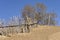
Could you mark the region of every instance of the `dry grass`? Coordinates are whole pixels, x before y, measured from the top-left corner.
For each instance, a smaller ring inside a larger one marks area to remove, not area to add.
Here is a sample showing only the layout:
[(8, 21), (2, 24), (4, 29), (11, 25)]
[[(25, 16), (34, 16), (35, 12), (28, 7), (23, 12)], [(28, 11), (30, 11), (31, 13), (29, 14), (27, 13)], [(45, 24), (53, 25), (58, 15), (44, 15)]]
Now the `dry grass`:
[[(6, 37), (0, 36), (0, 40), (54, 40), (58, 40), (58, 37), (60, 37), (60, 27), (50, 26), (40, 26), (36, 28), (31, 28), (30, 32), (31, 31), (30, 33), (22, 33), (11, 35), (11, 37)], [(54, 38), (55, 36), (55, 39)]]

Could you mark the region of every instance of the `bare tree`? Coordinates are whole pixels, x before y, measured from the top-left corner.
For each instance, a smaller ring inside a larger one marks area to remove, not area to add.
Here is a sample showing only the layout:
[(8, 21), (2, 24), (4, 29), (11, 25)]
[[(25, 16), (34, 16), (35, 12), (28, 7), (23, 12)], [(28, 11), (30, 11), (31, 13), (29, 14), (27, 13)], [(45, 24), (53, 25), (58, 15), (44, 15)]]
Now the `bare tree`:
[(35, 13), (35, 18), (37, 21), (37, 23), (41, 24), (45, 23), (43, 22), (44, 20), (44, 18), (46, 14), (46, 6), (44, 5), (45, 4), (37, 3), (35, 7), (35, 11), (34, 15)]
[(8, 23), (9, 29), (8, 31), (10, 31), (8, 32), (13, 34), (14, 33), (18, 33), (18, 29), (20, 29), (20, 20), (18, 16), (14, 16), (12, 17), (11, 17)]
[(28, 5), (26, 5), (23, 10), (22, 15), (25, 21), (26, 27), (28, 29), (29, 29), (29, 25), (34, 23), (32, 22), (34, 15), (33, 17), (34, 8), (32, 6)]
[(9, 23), (7, 24), (12, 25), (20, 25), (20, 20), (18, 16), (13, 16), (12, 18), (11, 16)]
[(0, 27), (4, 27), (5, 22), (4, 19), (0, 19)]
[(22, 14), (24, 19), (27, 24), (31, 24), (32, 20), (33, 13), (34, 11), (33, 7), (32, 7), (28, 5), (26, 5), (23, 10), (23, 13)]
[[(28, 6), (25, 6), (23, 10), (23, 13), (22, 13), (23, 18), (24, 18), (25, 22), (28, 24), (30, 23), (30, 21), (34, 24), (34, 23), (41, 24), (41, 25), (49, 25), (49, 24), (52, 24), (53, 25), (55, 21), (54, 22), (51, 21), (55, 20), (54, 18), (55, 18), (55, 14), (54, 13), (50, 13), (50, 14), (46, 13), (46, 6), (44, 4), (38, 3), (36, 5), (34, 8), (31, 6), (28, 5)], [(30, 20), (30, 21), (29, 21)]]
[(55, 25), (56, 23), (56, 19), (55, 21), (56, 15), (55, 13), (47, 13), (46, 17), (45, 22), (44, 24), (49, 25)]

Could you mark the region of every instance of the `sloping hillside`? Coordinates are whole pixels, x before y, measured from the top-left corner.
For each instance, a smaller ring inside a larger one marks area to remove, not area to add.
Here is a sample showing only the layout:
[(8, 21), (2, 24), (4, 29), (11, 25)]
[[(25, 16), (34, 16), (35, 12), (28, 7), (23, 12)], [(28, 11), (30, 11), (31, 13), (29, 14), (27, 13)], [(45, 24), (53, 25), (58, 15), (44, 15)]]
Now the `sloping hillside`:
[[(4, 37), (2, 36), (1, 35), (0, 40), (54, 40), (54, 36), (55, 37), (54, 35), (58, 36), (60, 36), (60, 35), (56, 35), (59, 34), (60, 30), (60, 27), (50, 26), (39, 26), (35, 28), (31, 28), (31, 32), (29, 33), (24, 33), (14, 34), (13, 36), (9, 37)], [(57, 40), (57, 38), (55, 39)], [(55, 33), (56, 33), (57, 34), (55, 34)], [(52, 37), (52, 38), (51, 39), (51, 37)]]

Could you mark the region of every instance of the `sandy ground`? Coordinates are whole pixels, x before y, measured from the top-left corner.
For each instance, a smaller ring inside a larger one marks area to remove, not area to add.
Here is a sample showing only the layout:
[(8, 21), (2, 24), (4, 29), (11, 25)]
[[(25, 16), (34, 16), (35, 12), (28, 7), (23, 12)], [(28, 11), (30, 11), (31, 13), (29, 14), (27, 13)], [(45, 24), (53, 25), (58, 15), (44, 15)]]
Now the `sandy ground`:
[(0, 40), (60, 40), (60, 27), (50, 26), (40, 26), (36, 28), (31, 28), (31, 32), (29, 33), (24, 33), (14, 34), (14, 35), (10, 37), (0, 36)]
[(56, 32), (58, 33), (55, 33), (49, 36), (49, 40), (60, 40), (60, 32)]

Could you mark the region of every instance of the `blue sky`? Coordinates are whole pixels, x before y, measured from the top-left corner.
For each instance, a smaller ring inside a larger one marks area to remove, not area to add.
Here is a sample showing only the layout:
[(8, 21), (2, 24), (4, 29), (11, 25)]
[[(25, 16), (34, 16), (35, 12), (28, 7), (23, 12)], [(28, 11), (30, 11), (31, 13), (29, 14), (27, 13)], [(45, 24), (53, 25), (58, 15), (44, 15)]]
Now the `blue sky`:
[(57, 15), (57, 19), (56, 19), (58, 24), (56, 25), (60, 25), (60, 0), (0, 0), (0, 18), (4, 19), (3, 18), (7, 20), (11, 17), (14, 16), (22, 15), (21, 14), (22, 8), (26, 5), (28, 4), (33, 5), (35, 5), (37, 3), (42, 3), (46, 5), (47, 7), (47, 12), (53, 12), (53, 10), (56, 14)]

